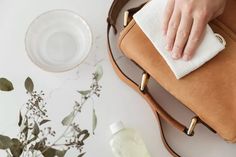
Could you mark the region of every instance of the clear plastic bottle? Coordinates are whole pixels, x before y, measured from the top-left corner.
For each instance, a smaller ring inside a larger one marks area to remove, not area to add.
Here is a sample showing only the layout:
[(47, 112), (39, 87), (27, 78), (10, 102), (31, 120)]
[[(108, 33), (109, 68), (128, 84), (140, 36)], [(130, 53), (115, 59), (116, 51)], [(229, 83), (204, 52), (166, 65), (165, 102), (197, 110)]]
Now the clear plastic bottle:
[(110, 128), (112, 135), (110, 142), (110, 143), (112, 150), (113, 153), (115, 157), (150, 157), (150, 156), (144, 143), (140, 135), (133, 129), (125, 128), (122, 122), (118, 122), (111, 125)]

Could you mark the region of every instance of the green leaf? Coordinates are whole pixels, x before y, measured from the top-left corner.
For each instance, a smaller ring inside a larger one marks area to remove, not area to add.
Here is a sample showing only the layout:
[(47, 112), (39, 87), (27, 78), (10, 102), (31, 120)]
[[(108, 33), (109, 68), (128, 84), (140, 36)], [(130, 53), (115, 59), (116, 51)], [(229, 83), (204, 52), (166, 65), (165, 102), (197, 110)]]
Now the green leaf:
[(12, 139), (12, 144), (10, 148), (11, 154), (12, 152), (13, 157), (20, 157), (23, 151), (24, 146), (23, 145), (18, 139)]
[(37, 137), (40, 132), (40, 130), (38, 125), (35, 121), (32, 133), (34, 135)]
[(81, 154), (77, 157), (82, 157), (87, 153), (85, 152)]
[(40, 126), (50, 121), (51, 120), (44, 119), (46, 120), (42, 120), (39, 124)]
[(32, 80), (29, 76), (25, 81), (25, 89), (29, 92), (31, 93), (31, 91), (32, 93), (34, 89), (34, 85)]
[(72, 112), (62, 120), (62, 124), (65, 126), (69, 126), (74, 119), (74, 115), (75, 117), (74, 112)]
[(12, 91), (14, 88), (11, 82), (5, 78), (0, 78), (0, 90), (3, 91)]
[(20, 129), (21, 133), (25, 134), (26, 139), (28, 136), (28, 129), (29, 131), (28, 124), (28, 119), (26, 118), (25, 122), (22, 123), (20, 127)]
[(84, 91), (76, 91), (79, 93), (84, 96), (88, 95), (91, 91), (92, 90), (86, 90)]
[(94, 78), (97, 82), (98, 81), (102, 78), (103, 74), (103, 70), (101, 66), (98, 66), (96, 69)]
[(10, 148), (12, 144), (12, 142), (10, 138), (6, 136), (0, 135), (0, 149), (5, 149), (3, 150)]
[(44, 150), (44, 148), (46, 144), (46, 138), (43, 139), (41, 139), (38, 143), (37, 141), (34, 147), (35, 150)]
[(23, 118), (21, 112), (19, 112), (19, 119), (18, 126), (20, 127), (22, 123)]
[(96, 134), (94, 133), (97, 126), (97, 118), (96, 114), (95, 109), (93, 109), (92, 122), (92, 126), (93, 134)]
[(64, 157), (67, 151), (66, 150), (60, 151), (62, 150), (56, 150), (56, 154), (55, 152), (56, 156), (60, 157)]

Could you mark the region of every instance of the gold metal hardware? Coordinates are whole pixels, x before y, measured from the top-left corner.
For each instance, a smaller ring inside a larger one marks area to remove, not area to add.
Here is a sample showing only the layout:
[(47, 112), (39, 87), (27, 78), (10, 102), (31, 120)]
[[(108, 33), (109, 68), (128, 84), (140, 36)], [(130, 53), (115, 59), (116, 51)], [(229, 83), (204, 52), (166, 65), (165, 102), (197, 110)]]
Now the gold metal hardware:
[(193, 117), (190, 124), (189, 129), (187, 131), (187, 135), (189, 136), (193, 136), (194, 134), (194, 130), (199, 120), (198, 117)]
[(141, 80), (140, 90), (143, 92), (145, 89), (148, 83), (150, 76), (148, 73), (144, 72), (142, 76), (142, 82)]
[(129, 11), (125, 11), (124, 14), (124, 23), (123, 24), (125, 28), (128, 24), (129, 15)]

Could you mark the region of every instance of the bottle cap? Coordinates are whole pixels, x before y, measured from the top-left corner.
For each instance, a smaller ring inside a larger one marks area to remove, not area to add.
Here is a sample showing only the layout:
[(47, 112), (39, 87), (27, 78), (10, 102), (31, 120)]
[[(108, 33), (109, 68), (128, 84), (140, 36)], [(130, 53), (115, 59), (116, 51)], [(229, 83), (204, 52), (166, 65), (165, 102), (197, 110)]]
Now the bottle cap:
[(117, 122), (116, 122), (110, 125), (110, 129), (112, 134), (115, 134), (126, 127), (124, 125), (121, 121)]

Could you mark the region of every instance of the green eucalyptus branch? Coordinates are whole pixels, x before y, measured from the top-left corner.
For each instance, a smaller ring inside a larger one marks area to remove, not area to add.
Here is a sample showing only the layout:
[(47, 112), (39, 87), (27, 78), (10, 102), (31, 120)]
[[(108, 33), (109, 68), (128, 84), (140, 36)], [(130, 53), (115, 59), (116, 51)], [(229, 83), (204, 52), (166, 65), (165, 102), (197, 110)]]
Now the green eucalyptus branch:
[[(62, 135), (57, 138), (49, 147), (53, 147), (56, 146), (59, 141), (66, 136), (66, 134), (71, 127), (73, 127), (74, 120), (81, 111), (81, 110), (86, 102), (95, 95), (95, 96), (99, 97), (100, 96), (101, 86), (99, 85), (99, 81), (101, 78), (103, 74), (101, 67), (98, 67), (95, 73), (93, 73), (93, 81), (91, 85), (89, 90), (81, 91), (77, 91), (81, 96), (81, 101), (79, 104), (76, 100), (74, 105), (73, 110), (70, 114), (63, 119), (62, 124), (67, 127), (66, 128), (62, 134)], [(79, 146), (80, 147), (84, 145), (83, 140), (85, 140), (88, 136), (89, 138), (89, 134), (88, 132), (84, 132), (85, 134), (84, 139), (81, 140), (83, 141), (68, 143), (70, 144), (65, 143), (64, 145), (69, 147), (75, 145)], [(95, 118), (95, 111), (93, 108), (93, 119), (96, 120), (95, 124), (96, 122), (97, 124), (97, 118)], [(93, 134), (96, 127), (93, 124)], [(46, 149), (42, 151), (42, 153), (46, 152), (48, 149), (47, 147)], [(85, 129), (84, 131), (86, 131)], [(81, 132), (83, 132), (82, 130)]]
[[(40, 156), (49, 157), (55, 157), (53, 156), (63, 157), (70, 148), (75, 148), (79, 150), (80, 154), (78, 157), (81, 157), (85, 155), (85, 152), (82, 152), (84, 144), (84, 142), (90, 135), (89, 131), (81, 129), (75, 120), (76, 118), (82, 111), (83, 106), (89, 101), (87, 100), (92, 100), (94, 105), (93, 98), (94, 96), (99, 97), (100, 95), (101, 87), (99, 84), (100, 79), (102, 78), (103, 72), (101, 67), (97, 67), (95, 73), (93, 73), (92, 82), (89, 90), (79, 91), (78, 92), (80, 95), (80, 103), (75, 101), (72, 112), (62, 120), (62, 124), (66, 127), (62, 135), (57, 138), (53, 143), (49, 142), (48, 139), (50, 136), (55, 137), (56, 133), (51, 127), (44, 127), (44, 125), (50, 121), (48, 118), (46, 107), (46, 103), (44, 101), (44, 95), (45, 95), (43, 91), (38, 92), (34, 90), (34, 85), (32, 79), (28, 77), (25, 81), (25, 86), (26, 92), (29, 96), (28, 102), (21, 107), (19, 114), (19, 118), (18, 125), (20, 128), (19, 139), (15, 138), (11, 138), (7, 136), (0, 135), (0, 149), (5, 150), (7, 154), (7, 157), (26, 157), (31, 156), (36, 157)], [(13, 90), (14, 88), (11, 82), (4, 78), (0, 78), (0, 90), (5, 92)], [(97, 122), (97, 117), (93, 105), (93, 120), (92, 125), (93, 135), (96, 128)], [(58, 150), (52, 147), (66, 147), (66, 150)], [(64, 142), (59, 144), (57, 143), (64, 138)]]

